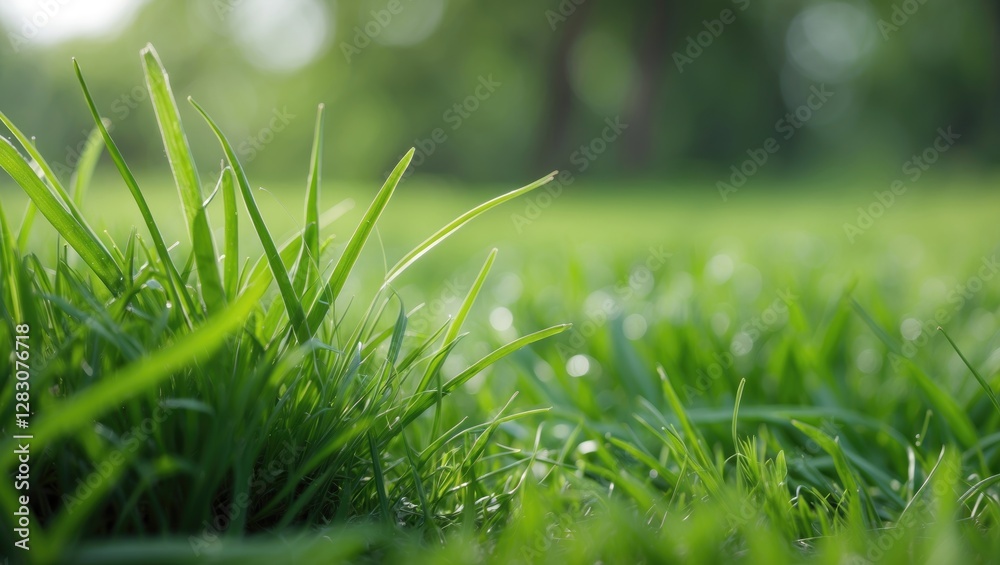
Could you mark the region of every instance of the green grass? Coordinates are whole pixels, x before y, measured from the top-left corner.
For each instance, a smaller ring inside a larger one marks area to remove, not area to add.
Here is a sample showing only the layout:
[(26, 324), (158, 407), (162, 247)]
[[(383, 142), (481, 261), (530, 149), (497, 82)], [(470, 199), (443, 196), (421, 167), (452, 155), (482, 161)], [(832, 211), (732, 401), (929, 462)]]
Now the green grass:
[[(949, 291), (970, 281), (996, 249), (996, 196), (938, 193), (943, 180), (926, 180), (851, 246), (841, 227), (879, 188), (824, 195), (810, 204), (790, 193), (744, 191), (733, 204), (705, 195), (567, 188), (527, 226), (514, 219), (543, 194), (550, 176), (481, 205), (474, 194), (416, 178), (399, 185), (408, 154), (378, 191), (328, 184), (322, 177), (323, 110), (318, 111), (314, 151), (301, 159), (302, 182), (257, 191), (206, 107), (178, 105), (154, 50), (141, 56), (175, 185), (133, 174), (84, 93), (118, 179), (87, 157), (68, 186), (54, 176), (27, 136), (12, 129), (21, 147), (0, 143), (0, 163), (24, 195), (4, 194), (0, 210), (0, 343), (11, 346), (0, 371), (0, 468), (14, 475), (16, 326), (30, 325), (31, 553), (13, 549), (14, 480), (0, 482), (1, 542), (13, 561), (94, 563), (169, 562), (605, 562), (992, 562), (1000, 552), (1000, 412), (994, 392), (1000, 384), (1000, 293), (992, 276), (964, 296)], [(215, 131), (225, 162), (204, 187), (183, 132), (199, 126)]]

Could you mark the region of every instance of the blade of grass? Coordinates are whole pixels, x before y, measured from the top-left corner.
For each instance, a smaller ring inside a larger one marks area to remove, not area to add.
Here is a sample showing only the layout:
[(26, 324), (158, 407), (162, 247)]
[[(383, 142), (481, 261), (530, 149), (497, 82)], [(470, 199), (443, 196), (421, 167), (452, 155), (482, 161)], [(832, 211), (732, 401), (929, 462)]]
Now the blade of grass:
[[(449, 324), (442, 343), (446, 346), (451, 343), (458, 337), (460, 330), (474, 303), (497, 256), (498, 251), (495, 247), (491, 252), (466, 296), (454, 319)], [(420, 382), (418, 390), (426, 389), (431, 379), (437, 372), (445, 361), (448, 351), (443, 346), (441, 351), (436, 355), (428, 366)]]
[(221, 130), (200, 105), (190, 98), (190, 102), (204, 118), (218, 139), (235, 174), (246, 208), (263, 247), (271, 270), (280, 292), (294, 332), (299, 343), (304, 343), (311, 339), (311, 334), (305, 322), (307, 322), (301, 302), (295, 293), (285, 265), (258, 208), (243, 167), (239, 161), (232, 146)]
[(312, 283), (318, 271), (318, 263), (320, 255), (319, 234), (319, 197), (322, 169), (323, 137), (324, 121), (324, 104), (318, 106), (311, 157), (305, 205), (305, 222), (304, 243), (298, 261), (294, 284), (295, 291), (300, 294)]
[(921, 495), (930, 485), (932, 480), (939, 469), (945, 457), (947, 451), (947, 447), (943, 446), (935, 463), (931, 469), (927, 474), (921, 486), (915, 491), (910, 499), (902, 510), (899, 515), (898, 521), (902, 521), (908, 511), (919, 499)]
[(150, 97), (159, 126), (163, 143), (180, 196), (187, 221), (204, 302), (207, 311), (212, 312), (225, 303), (226, 299), (218, 268), (215, 244), (204, 207), (200, 181), (195, 164), (181, 121), (180, 116), (170, 85), (168, 76), (153, 46), (149, 44), (140, 52)]
[(370, 432), (367, 436), (372, 461), (373, 481), (376, 487), (380, 510), (381, 520), (386, 523), (391, 523), (392, 520), (389, 509), (389, 504), (385, 486), (385, 480), (380, 459), (381, 457), (380, 453), (373, 436)]
[(1000, 483), (1000, 473), (986, 478), (978, 482), (967, 490), (958, 500), (958, 504), (964, 504), (974, 496), (985, 493), (985, 492), (991, 485)]
[(70, 213), (81, 224), (85, 223), (82, 216), (53, 170), (38, 150), (34, 143), (19, 129), (12, 123), (4, 113), (0, 111), (0, 119), (15, 137), (42, 172), (44, 178), (54, 190), (56, 198)]
[[(455, 317), (449, 325), (443, 340), (443, 344), (447, 345), (456, 339), (491, 269), (497, 255), (498, 251), (495, 247), (490, 253), (465, 298)], [(440, 369), (452, 349), (443, 347), (439, 354), (435, 356), (429, 364), (421, 381), (419, 389), (426, 389), (432, 378), (440, 379)], [(441, 387), (438, 379), (438, 407), (432, 429), (435, 436), (440, 430), (440, 404), (442, 397), (440, 393)]]
[(31, 228), (37, 215), (37, 207), (32, 200), (28, 202), (17, 238), (17, 247), (22, 250), (26, 248)]
[(239, 250), (238, 211), (236, 199), (234, 174), (231, 167), (225, 166), (223, 170), (220, 179), (221, 190), (223, 195), (225, 220), (225, 247), (224, 270), (224, 283), (227, 295), (230, 300), (235, 299), (238, 293), (239, 269)]
[[(510, 354), (528, 345), (563, 332), (570, 328), (572, 324), (560, 324), (519, 338), (493, 351), (445, 383), (441, 388), (442, 394), (447, 395), (491, 365)], [(415, 400), (400, 421), (392, 426), (393, 435), (403, 429), (436, 402), (436, 396), (428, 396), (424, 395)]]
[(972, 373), (998, 412), (1000, 412), (1000, 402), (989, 384), (972, 365), (961, 351), (957, 345), (943, 328), (939, 326), (937, 329), (943, 334), (964, 363)]
[(339, 295), (365, 244), (415, 153), (415, 149), (411, 148), (399, 162), (385, 182), (349, 241), (345, 250), (327, 280), (323, 291), (309, 311), (308, 324), (309, 328), (318, 328)]
[(688, 440), (691, 449), (697, 457), (697, 463), (707, 469), (712, 467), (711, 460), (705, 451), (700, 440), (701, 436), (696, 431), (689, 418), (688, 414), (674, 388), (662, 365), (657, 365), (657, 371), (661, 379), (664, 394), (670, 406), (675, 413)]
[(189, 293), (169, 254), (166, 244), (136, 179), (126, 163), (117, 145), (111, 137), (106, 125), (100, 116), (95, 103), (84, 78), (80, 64), (74, 59), (74, 68), (87, 104), (98, 130), (111, 157), (137, 205), (152, 239), (158, 257), (167, 273), (169, 285), (168, 290), (174, 301), (179, 305), (181, 312), (189, 327), (193, 327), (193, 317), (196, 312), (194, 302)]
[(91, 181), (104, 146), (100, 129), (96, 127), (89, 135), (75, 171), (71, 179), (72, 197), (74, 204), (78, 207), (82, 207), (85, 194)]
[(743, 474), (739, 472), (740, 467), (747, 455), (742, 452), (738, 436), (738, 423), (739, 409), (746, 381), (745, 378), (740, 380), (735, 399), (734, 404), (731, 433), (736, 455), (737, 469), (737, 485), (741, 492), (744, 486), (743, 482)]
[(450, 236), (466, 224), (482, 214), (499, 205), (547, 184), (557, 175), (559, 171), (556, 171), (530, 184), (502, 195), (484, 203), (463, 214), (439, 230), (420, 244), (405, 256), (388, 272), (383, 287), (387, 286), (407, 269), (411, 265), (421, 257)]

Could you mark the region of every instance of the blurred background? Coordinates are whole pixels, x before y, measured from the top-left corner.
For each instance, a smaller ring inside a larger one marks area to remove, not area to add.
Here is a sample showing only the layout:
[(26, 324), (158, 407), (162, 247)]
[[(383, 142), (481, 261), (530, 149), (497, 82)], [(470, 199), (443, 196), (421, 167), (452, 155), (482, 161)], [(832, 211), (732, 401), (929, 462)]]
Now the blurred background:
[[(323, 102), (328, 109), (326, 175), (334, 179), (379, 181), (408, 147), (417, 147), (413, 170), (426, 177), (455, 178), (467, 183), (520, 183), (558, 168), (585, 179), (651, 181), (699, 178), (685, 187), (714, 193), (771, 138), (776, 144), (752, 174), (770, 178), (895, 178), (905, 160), (929, 147), (945, 127), (960, 135), (941, 171), (987, 172), (998, 154), (1000, 7), (984, 0), (726, 1), (705, 2), (566, 0), (491, 3), (459, 0), (5, 0), (0, 3), (0, 106), (68, 176), (92, 127), (69, 58), (78, 57), (102, 111), (134, 169), (166, 170), (138, 59), (139, 48), (152, 41), (166, 63), (177, 97), (193, 96), (222, 124), (255, 179), (285, 180), (305, 175), (316, 104)], [(217, 158), (217, 145), (193, 111), (185, 106), (183, 113), (196, 155)]]

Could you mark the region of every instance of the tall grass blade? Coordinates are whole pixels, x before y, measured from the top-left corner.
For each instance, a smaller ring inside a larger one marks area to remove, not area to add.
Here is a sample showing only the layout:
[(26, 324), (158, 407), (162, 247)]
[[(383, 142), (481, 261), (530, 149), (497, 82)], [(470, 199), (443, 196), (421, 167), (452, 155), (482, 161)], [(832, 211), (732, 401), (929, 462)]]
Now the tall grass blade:
[(221, 174), (220, 181), (220, 188), (223, 195), (225, 220), (224, 275), (224, 283), (227, 295), (230, 300), (235, 299), (238, 293), (239, 275), (239, 252), (238, 209), (236, 198), (234, 173), (231, 167), (225, 166)]
[(446, 333), (444, 334), (442, 350), (438, 352), (429, 364), (417, 390), (423, 390), (427, 388), (432, 378), (437, 375), (447, 356), (450, 351), (449, 345), (457, 339), (461, 328), (471, 309), (489, 273), (497, 255), (498, 251), (495, 247), (490, 253), (464, 300), (455, 317), (448, 326)]
[(175, 302), (179, 304), (180, 310), (189, 327), (193, 325), (193, 317), (196, 311), (194, 303), (183, 280), (170, 257), (168, 248), (136, 179), (125, 161), (123, 156), (117, 145), (111, 137), (104, 121), (100, 116), (95, 103), (84, 78), (80, 64), (74, 59), (74, 68), (89, 109), (110, 156), (137, 205), (152, 239), (157, 255), (167, 274), (169, 285), (168, 291)]
[(141, 52), (141, 56), (148, 89), (168, 159), (177, 187), (187, 221), (201, 288), (201, 292), (207, 311), (213, 311), (225, 303), (226, 299), (218, 269), (215, 243), (208, 221), (207, 212), (204, 207), (200, 181), (195, 164), (181, 121), (179, 112), (170, 85), (168, 76), (153, 46), (148, 44)]
[(411, 148), (398, 163), (385, 182), (349, 241), (346, 248), (326, 282), (323, 291), (309, 311), (308, 324), (310, 328), (318, 328), (339, 295), (364, 246), (414, 155), (415, 149)]
[(319, 195), (321, 183), (323, 146), (324, 116), (324, 105), (320, 104), (318, 108), (311, 157), (305, 204), (305, 220), (304, 243), (298, 261), (294, 284), (297, 293), (301, 295), (305, 288), (312, 284), (317, 277), (320, 253), (319, 234)]
[(232, 146), (221, 130), (200, 105), (189, 97), (189, 101), (203, 117), (218, 139), (235, 174), (247, 210), (254, 228), (262, 244), (270, 269), (277, 284), (294, 332), (300, 344), (307, 342), (312, 335), (307, 326), (303, 307), (293, 288), (289, 275), (278, 250), (258, 208), (243, 167), (239, 161)]
[(700, 440), (701, 436), (697, 432), (690, 419), (665, 370), (661, 365), (657, 365), (657, 371), (661, 379), (664, 395), (679, 421), (682, 429), (687, 437), (690, 446), (697, 458), (697, 463), (702, 467), (707, 469), (712, 467), (711, 461), (704, 449)]

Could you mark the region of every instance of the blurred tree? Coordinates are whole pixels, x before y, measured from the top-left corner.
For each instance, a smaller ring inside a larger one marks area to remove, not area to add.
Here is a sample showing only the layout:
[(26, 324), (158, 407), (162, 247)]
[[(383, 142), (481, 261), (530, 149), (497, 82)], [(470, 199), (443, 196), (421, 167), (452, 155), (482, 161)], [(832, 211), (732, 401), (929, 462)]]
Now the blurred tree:
[[(958, 0), (945, 4), (912, 0), (711, 0), (693, 5), (661, 0), (635, 0), (612, 3), (595, 0), (489, 3), (460, 0), (147, 0), (133, 22), (104, 37), (56, 44), (0, 42), (0, 107), (37, 137), (43, 150), (69, 161), (89, 125), (69, 62), (70, 54), (79, 57), (101, 106), (132, 161), (161, 173), (162, 162), (147, 103), (138, 98), (143, 83), (136, 52), (151, 40), (165, 58), (177, 94), (196, 96), (227, 129), (254, 174), (285, 179), (290, 166), (304, 171), (315, 104), (327, 102), (331, 175), (371, 178), (383, 173), (409, 146), (423, 145), (419, 173), (508, 182), (567, 165), (574, 150), (600, 133), (605, 119), (617, 116), (630, 125), (625, 137), (589, 166), (586, 175), (605, 176), (699, 173), (718, 177), (772, 135), (779, 120), (802, 104), (811, 87), (823, 84), (836, 93), (767, 164), (767, 173), (844, 163), (893, 172), (903, 157), (928, 145), (937, 127), (952, 125), (963, 133), (961, 148), (948, 160), (987, 168), (998, 151), (997, 111), (1000, 93), (1000, 6), (987, 0)], [(219, 157), (207, 128), (191, 125), (192, 144), (199, 155)], [(280, 133), (268, 129), (275, 113), (294, 116)], [(490, 78), (501, 85), (483, 98), (477, 96), (478, 84)], [(10, 33), (18, 33), (20, 21), (6, 21)], [(200, 120), (185, 107), (184, 120)], [(447, 140), (431, 143), (437, 129)]]

